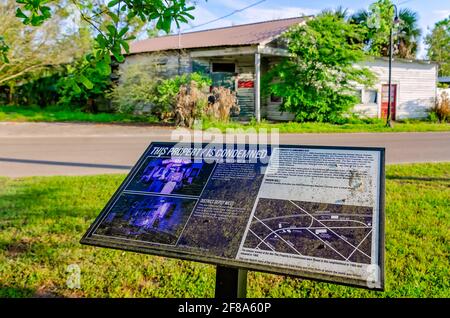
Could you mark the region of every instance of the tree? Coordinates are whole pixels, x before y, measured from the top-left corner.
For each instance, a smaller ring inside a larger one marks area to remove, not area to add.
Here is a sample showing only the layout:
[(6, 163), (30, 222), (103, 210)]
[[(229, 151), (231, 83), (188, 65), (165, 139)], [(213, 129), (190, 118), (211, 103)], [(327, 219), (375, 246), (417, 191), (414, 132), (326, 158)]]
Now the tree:
[(3, 45), (7, 45), (7, 49), (1, 50), (4, 54), (3, 59), (0, 58), (0, 86), (6, 85), (10, 87), (10, 93), (17, 82), (23, 81), (26, 78), (30, 79), (44, 71), (65, 64), (72, 62), (74, 59), (79, 58), (88, 51), (91, 45), (90, 35), (87, 30), (82, 28), (75, 32), (61, 32), (61, 29), (68, 23), (70, 14), (64, 7), (60, 6), (53, 7), (54, 14), (52, 18), (45, 21), (42, 28), (35, 28), (25, 25), (15, 17), (17, 5), (14, 0), (1, 0), (0, 5), (0, 34), (3, 34)]
[(406, 8), (400, 9), (399, 14), (400, 24), (393, 26), (393, 23), (395, 11), (393, 6), (391, 0), (378, 0), (370, 6), (368, 11), (364, 10), (360, 10), (350, 17), (350, 22), (356, 24), (363, 26), (366, 30), (366, 35), (363, 42), (367, 51), (374, 56), (389, 56), (389, 36), (390, 28), (394, 26), (394, 56), (402, 58), (415, 58), (418, 51), (418, 44), (421, 34), (421, 30), (418, 25), (418, 13)]
[(426, 36), (425, 41), (428, 47), (427, 55), (432, 61), (436, 61), (439, 65), (439, 76), (450, 76), (450, 15), (449, 17), (436, 23), (430, 34)]
[[(69, 0), (77, 8), (82, 19), (88, 23), (95, 36), (95, 44), (92, 53), (86, 57), (87, 64), (73, 77), (74, 85), (82, 84), (87, 88), (92, 87), (92, 83), (86, 75), (90, 72), (88, 68), (99, 68), (110, 73), (111, 55), (119, 62), (124, 61), (123, 52), (129, 52), (128, 41), (135, 39), (129, 26), (130, 19), (138, 18), (144, 23), (155, 21), (158, 29), (168, 32), (173, 21), (177, 24), (182, 23), (194, 18), (189, 12), (193, 10), (194, 6), (188, 6), (187, 0), (109, 0), (106, 5), (95, 5), (89, 0)], [(49, 4), (51, 0), (15, 0), (19, 5), (16, 11), (16, 15), (25, 25), (40, 26), (51, 17), (53, 12)]]
[(421, 29), (418, 25), (418, 13), (406, 8), (402, 8), (399, 12), (400, 25), (397, 31), (397, 52), (396, 56), (401, 58), (412, 59), (416, 58), (418, 52), (419, 44), (419, 40), (422, 33)]
[(308, 21), (305, 25), (295, 26), (286, 33), (285, 38), (292, 57), (286, 59), (272, 68), (263, 79), (270, 93), (282, 98), (281, 110), (295, 113), (297, 121), (340, 122), (344, 113), (358, 102), (354, 92), (356, 84), (361, 84), (370, 86), (373, 80), (373, 74), (366, 68), (355, 65), (366, 57), (362, 47), (362, 29), (357, 25), (348, 23), (341, 14), (327, 11)]
[(57, 82), (56, 85), (58, 89), (59, 97), (58, 104), (70, 107), (81, 107), (85, 112), (98, 113), (98, 101), (103, 99), (106, 91), (110, 88), (111, 82), (109, 74), (100, 68), (94, 68), (90, 67), (85, 69), (86, 76), (92, 85), (86, 86), (83, 85), (79, 86), (73, 79), (74, 75), (88, 63), (85, 59), (80, 59), (73, 63), (65, 66), (65, 76), (60, 78)]

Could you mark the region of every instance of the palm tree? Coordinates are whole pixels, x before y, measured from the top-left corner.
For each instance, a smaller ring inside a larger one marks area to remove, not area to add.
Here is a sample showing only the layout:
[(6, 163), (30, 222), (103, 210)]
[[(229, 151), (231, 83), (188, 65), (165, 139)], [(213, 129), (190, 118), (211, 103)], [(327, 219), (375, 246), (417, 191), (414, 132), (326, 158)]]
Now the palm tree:
[(348, 9), (345, 8), (341, 6), (336, 7), (338, 8), (332, 9), (325, 9), (321, 11), (321, 14), (324, 15), (328, 14), (331, 15), (335, 16), (340, 19), (344, 19), (344, 20), (348, 18)]
[(369, 17), (369, 13), (367, 10), (361, 9), (356, 12), (349, 18), (349, 22), (356, 24), (365, 24), (367, 21)]
[[(399, 11), (400, 24), (396, 28), (394, 32), (395, 40), (394, 56), (409, 59), (415, 58), (418, 51), (418, 43), (422, 32), (418, 24), (418, 14), (410, 9), (404, 8)], [(366, 10), (359, 10), (349, 18), (349, 22), (365, 26), (370, 31), (366, 33), (366, 37), (364, 40), (364, 44), (369, 47), (367, 48), (370, 52), (371, 41), (374, 35), (377, 31), (376, 29), (368, 27), (368, 21), (370, 17), (370, 12)], [(389, 38), (386, 34), (386, 41), (379, 48), (377, 53), (382, 56), (388, 56), (389, 52)]]
[(418, 51), (418, 45), (419, 39), (422, 33), (421, 29), (418, 25), (418, 13), (406, 8), (400, 10), (399, 14), (400, 24), (397, 33), (397, 37), (398, 41), (396, 54), (398, 57), (412, 59), (410, 58), (415, 58)]
[(369, 50), (371, 36), (369, 28), (367, 26), (368, 21), (369, 17), (369, 13), (367, 10), (361, 9), (360, 9), (348, 18), (349, 23), (358, 25), (362, 27), (362, 29), (366, 31), (363, 37), (362, 43), (363, 43), (367, 50)]

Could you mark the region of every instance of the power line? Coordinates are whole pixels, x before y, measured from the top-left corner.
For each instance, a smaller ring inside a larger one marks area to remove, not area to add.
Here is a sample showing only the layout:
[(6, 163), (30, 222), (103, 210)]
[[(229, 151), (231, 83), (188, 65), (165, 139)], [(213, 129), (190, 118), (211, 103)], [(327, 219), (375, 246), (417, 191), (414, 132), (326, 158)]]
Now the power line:
[(403, 1), (397, 4), (397, 6), (399, 6), (405, 4), (409, 2), (413, 1), (415, 0), (406, 0), (404, 1)]
[(183, 30), (184, 31), (189, 30), (207, 25), (211, 23), (216, 22), (223, 19), (233, 15), (237, 13), (242, 12), (250, 8), (258, 5), (268, 0), (261, 0), (240, 9), (237, 9), (226, 15), (220, 17), (201, 24), (193, 26), (187, 29)]

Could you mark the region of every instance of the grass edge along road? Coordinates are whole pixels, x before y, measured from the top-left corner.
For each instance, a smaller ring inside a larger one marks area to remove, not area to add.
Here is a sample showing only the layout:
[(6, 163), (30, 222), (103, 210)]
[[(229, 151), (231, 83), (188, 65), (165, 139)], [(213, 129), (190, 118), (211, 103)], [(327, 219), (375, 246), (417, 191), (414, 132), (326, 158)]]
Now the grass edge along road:
[[(79, 244), (79, 239), (124, 178), (124, 175), (99, 175), (75, 177), (54, 177), (0, 178), (0, 297), (213, 297), (215, 270), (211, 265), (108, 249), (83, 246)], [(379, 292), (249, 271), (248, 297), (450, 297), (449, 264), (450, 220), (448, 216), (450, 203), (450, 163), (389, 165), (387, 169), (386, 196), (386, 292)], [(67, 271), (70, 264), (77, 264), (81, 270), (81, 289), (69, 289), (65, 283), (70, 275)]]
[[(279, 129), (279, 133), (340, 133), (363, 132), (421, 132), (444, 131), (450, 131), (450, 123), (435, 123), (427, 121), (412, 120), (395, 123), (393, 128), (387, 128), (384, 121), (379, 119), (367, 119), (365, 120), (353, 120), (349, 123), (340, 125), (325, 123), (307, 123), (285, 122), (272, 123), (265, 121), (258, 123), (253, 121), (249, 123), (243, 123), (232, 121), (227, 123), (215, 122), (204, 120), (202, 123), (202, 129), (215, 128), (225, 133), (227, 128), (237, 129), (247, 129), (252, 128), (256, 130), (265, 129)], [(104, 113), (92, 114), (83, 112), (79, 110), (62, 109), (53, 107), (42, 109), (34, 107), (0, 106), (0, 121), (23, 122), (79, 122), (102, 123), (117, 123), (155, 125), (161, 122), (156, 117), (114, 113)], [(162, 123), (166, 125), (170, 125), (170, 123)]]
[(0, 106), (0, 121), (19, 122), (76, 122), (99, 123), (124, 123), (129, 124), (133, 123), (140, 124), (155, 124), (159, 121), (156, 117), (150, 116), (140, 116), (128, 114), (116, 113), (98, 113), (96, 114), (84, 112), (78, 109), (60, 108), (55, 106), (42, 109), (38, 107)]

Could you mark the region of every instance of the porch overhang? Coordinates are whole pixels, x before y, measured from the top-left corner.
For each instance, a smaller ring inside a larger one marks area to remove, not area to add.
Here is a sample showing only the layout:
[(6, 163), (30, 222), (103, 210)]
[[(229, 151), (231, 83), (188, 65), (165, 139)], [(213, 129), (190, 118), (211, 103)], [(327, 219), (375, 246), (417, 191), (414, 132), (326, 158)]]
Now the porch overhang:
[(190, 51), (190, 58), (203, 58), (226, 57), (234, 56), (253, 55), (254, 57), (255, 76), (254, 85), (254, 101), (255, 105), (254, 114), (256, 121), (260, 123), (261, 117), (261, 56), (285, 57), (289, 57), (293, 55), (288, 50), (281, 48), (275, 48), (264, 45), (251, 45), (247, 46), (229, 47), (219, 49), (197, 50)]

